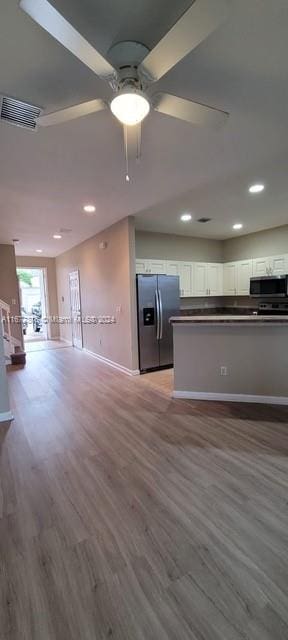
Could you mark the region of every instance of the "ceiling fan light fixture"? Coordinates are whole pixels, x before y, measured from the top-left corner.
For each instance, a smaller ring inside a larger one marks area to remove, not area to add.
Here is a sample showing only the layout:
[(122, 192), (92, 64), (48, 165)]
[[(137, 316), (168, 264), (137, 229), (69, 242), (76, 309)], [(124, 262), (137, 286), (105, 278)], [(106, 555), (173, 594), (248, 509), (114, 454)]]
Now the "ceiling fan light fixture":
[(129, 126), (133, 126), (143, 121), (150, 111), (150, 103), (147, 97), (141, 90), (132, 88), (125, 89), (119, 92), (112, 100), (110, 104), (110, 107), (113, 114), (122, 124)]

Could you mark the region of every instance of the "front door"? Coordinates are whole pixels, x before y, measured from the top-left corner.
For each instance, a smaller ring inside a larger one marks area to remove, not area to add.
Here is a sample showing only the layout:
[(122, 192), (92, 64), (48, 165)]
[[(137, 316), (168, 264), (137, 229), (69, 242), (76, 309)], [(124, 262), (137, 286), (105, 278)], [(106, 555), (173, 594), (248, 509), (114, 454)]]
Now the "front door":
[(83, 346), (82, 326), (81, 311), (80, 281), (79, 278), (79, 269), (69, 273), (70, 302), (71, 315), (72, 329), (72, 345), (82, 350)]

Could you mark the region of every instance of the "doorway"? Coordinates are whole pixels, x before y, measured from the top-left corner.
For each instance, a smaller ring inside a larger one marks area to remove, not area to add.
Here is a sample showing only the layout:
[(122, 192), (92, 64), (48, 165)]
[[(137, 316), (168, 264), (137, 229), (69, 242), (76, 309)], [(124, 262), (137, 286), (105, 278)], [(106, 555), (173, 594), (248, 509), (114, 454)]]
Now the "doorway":
[(49, 331), (49, 325), (47, 321), (48, 317), (48, 303), (47, 280), (46, 268), (24, 268), (18, 267), (17, 272), (19, 285), (21, 306), (22, 326), (24, 343), (47, 340), (50, 338)]
[(79, 269), (69, 273), (70, 306), (71, 313), (72, 331), (72, 345), (77, 348), (82, 349), (83, 347), (82, 320), (81, 303), (80, 286), (80, 282)]

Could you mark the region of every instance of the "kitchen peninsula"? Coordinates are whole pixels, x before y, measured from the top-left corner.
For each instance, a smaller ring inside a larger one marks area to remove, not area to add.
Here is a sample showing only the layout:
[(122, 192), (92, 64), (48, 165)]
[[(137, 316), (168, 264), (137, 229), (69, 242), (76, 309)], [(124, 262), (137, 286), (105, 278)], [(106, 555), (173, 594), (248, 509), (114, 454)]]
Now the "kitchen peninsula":
[(212, 400), (242, 402), (252, 402), (272, 404), (288, 404), (288, 316), (276, 316), (246, 315), (242, 316), (216, 315), (204, 316), (174, 316), (170, 320), (173, 327), (174, 355), (174, 384), (173, 397), (200, 400)]

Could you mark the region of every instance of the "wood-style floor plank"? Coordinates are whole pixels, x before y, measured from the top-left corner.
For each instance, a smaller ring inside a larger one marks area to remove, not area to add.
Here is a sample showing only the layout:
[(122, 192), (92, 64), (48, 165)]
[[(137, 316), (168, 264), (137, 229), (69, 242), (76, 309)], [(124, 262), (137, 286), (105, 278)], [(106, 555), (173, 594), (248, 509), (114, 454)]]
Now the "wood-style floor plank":
[(170, 399), (172, 372), (168, 371), (130, 378), (100, 363), (85, 353), (67, 348), (30, 353), (26, 368), (8, 372), (15, 421), (10, 425), (0, 425), (0, 640), (204, 640), (288, 640), (288, 408), (183, 401)]

